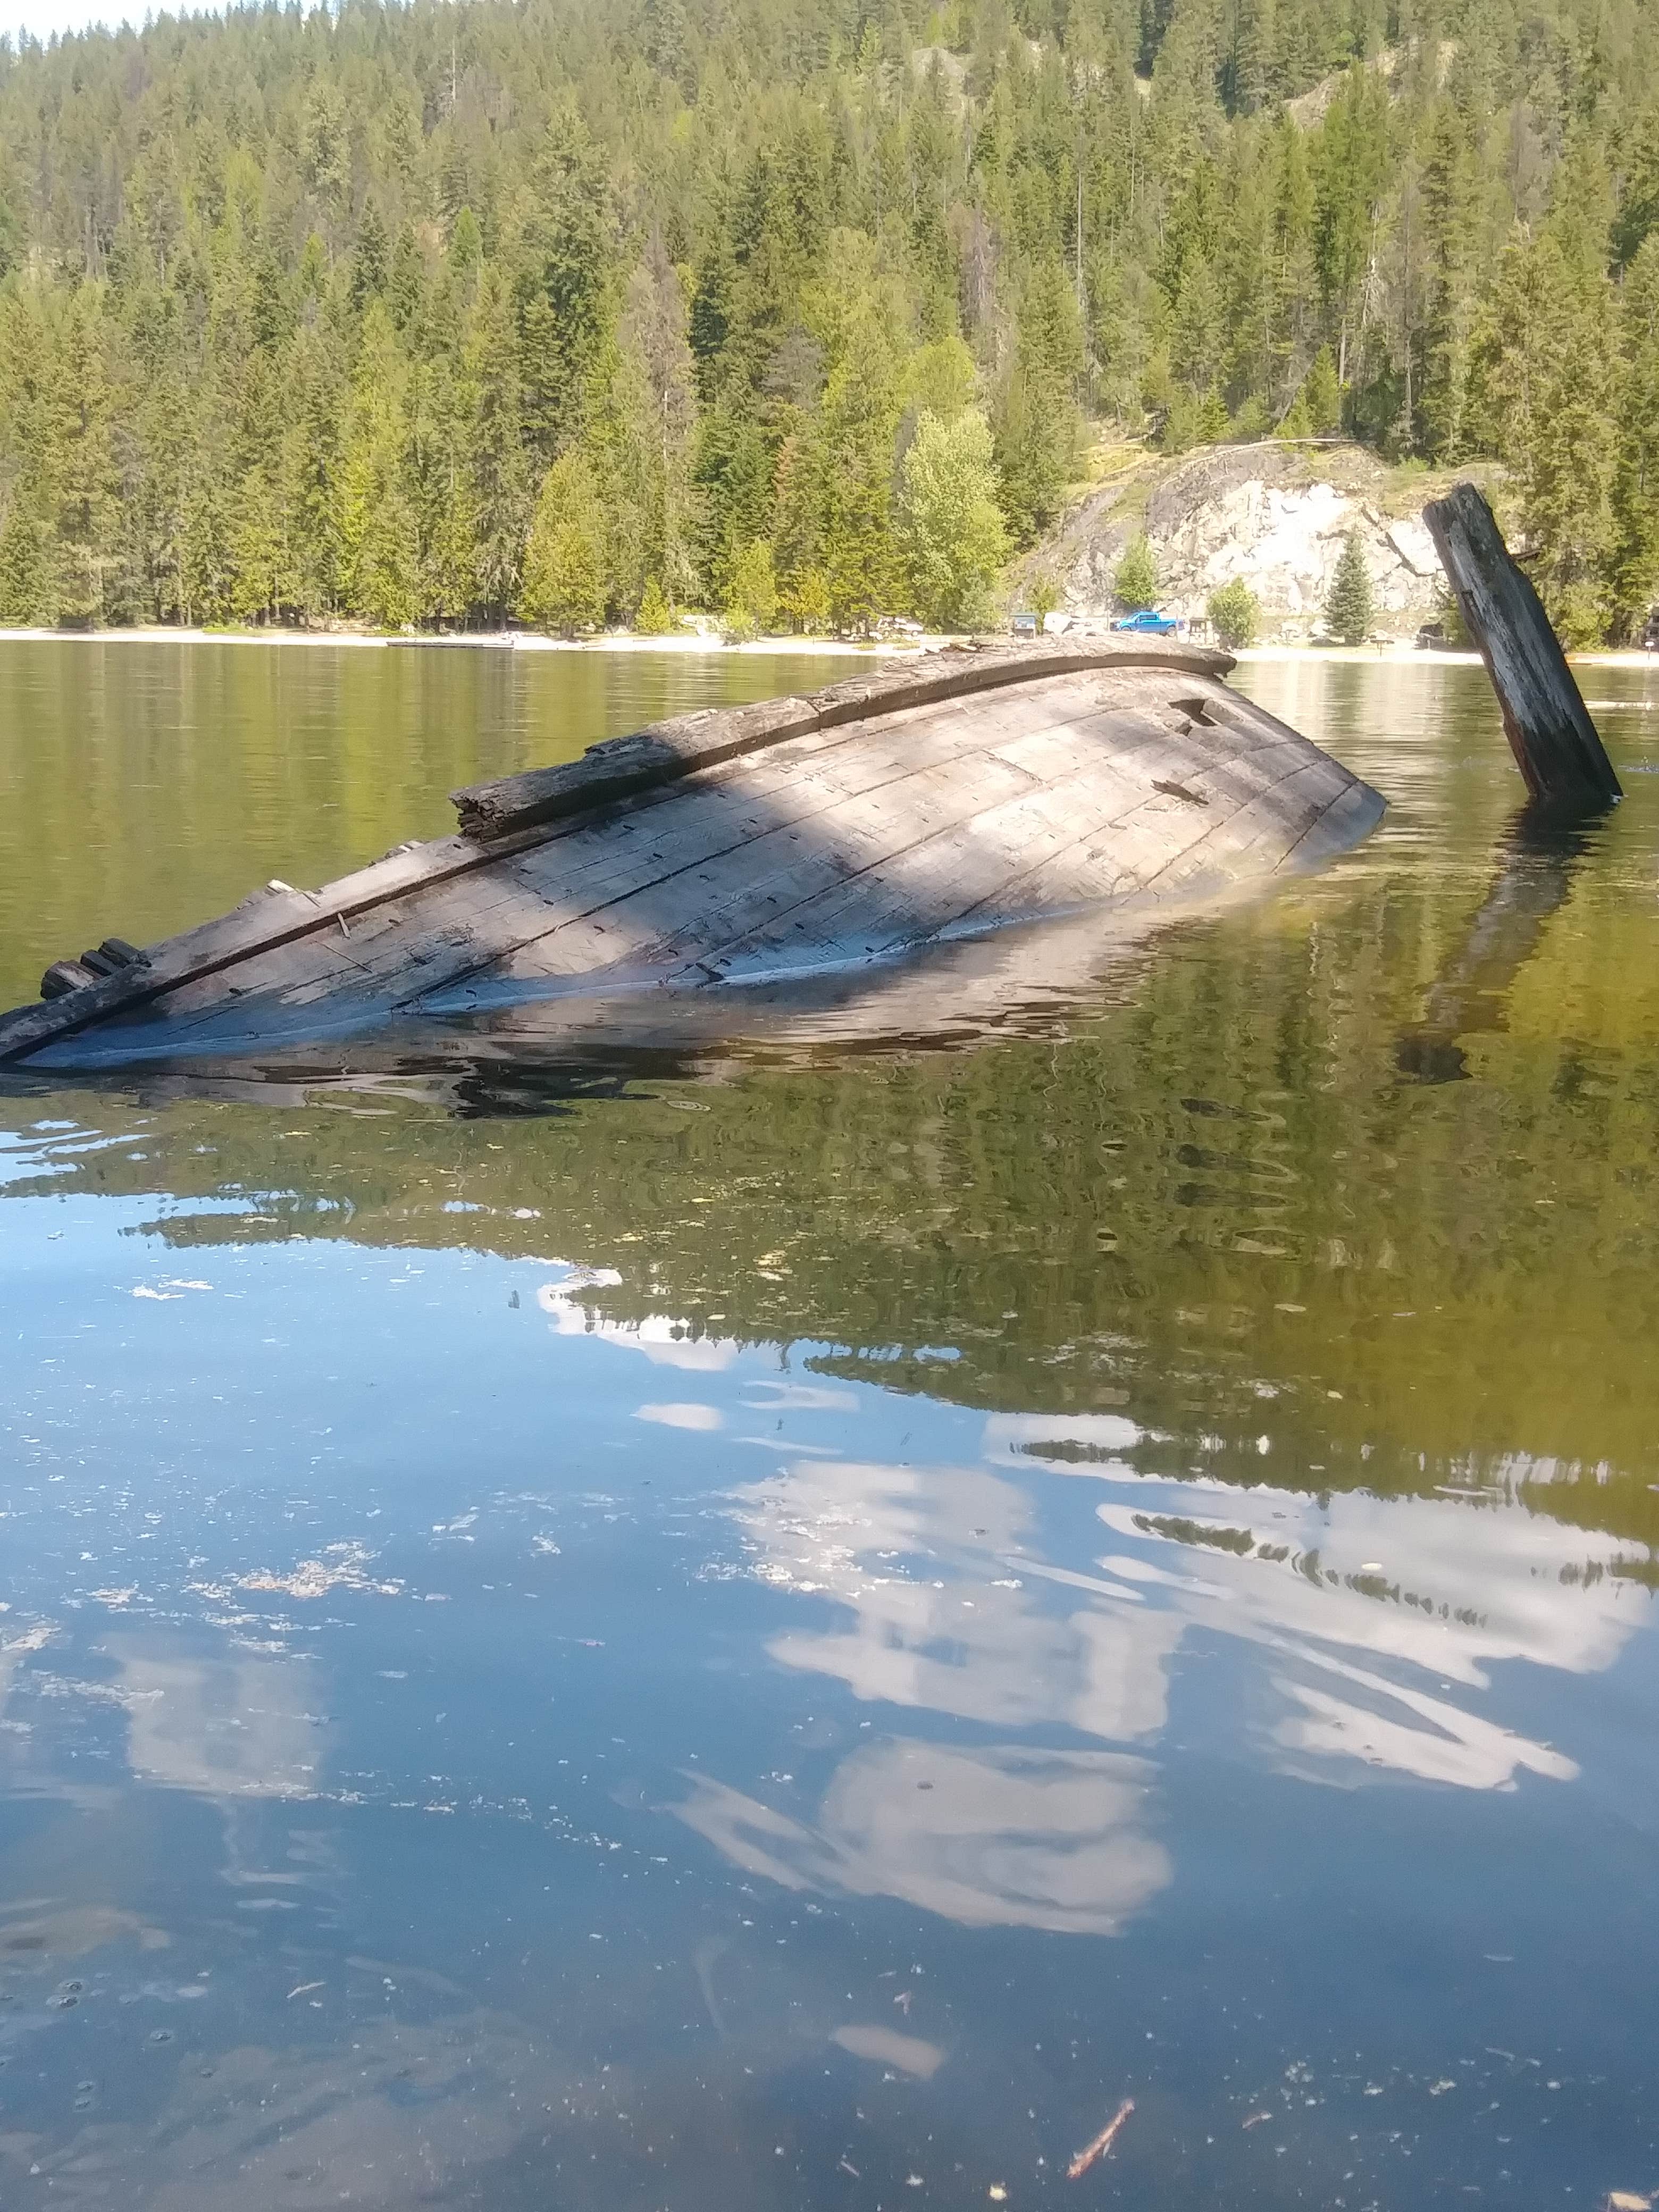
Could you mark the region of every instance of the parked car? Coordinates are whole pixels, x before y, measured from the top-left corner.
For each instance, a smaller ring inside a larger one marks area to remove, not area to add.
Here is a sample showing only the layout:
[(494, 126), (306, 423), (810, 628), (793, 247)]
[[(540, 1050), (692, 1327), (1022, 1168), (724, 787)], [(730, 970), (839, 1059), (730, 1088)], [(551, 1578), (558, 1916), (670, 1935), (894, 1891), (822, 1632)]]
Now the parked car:
[(1151, 610), (1143, 610), (1113, 622), (1112, 628), (1115, 632), (1164, 636), (1176, 634), (1181, 627), (1178, 618)]
[(1038, 629), (1037, 619), (1034, 612), (1020, 611), (1013, 615), (1012, 620), (1012, 633), (1018, 638), (1036, 638)]

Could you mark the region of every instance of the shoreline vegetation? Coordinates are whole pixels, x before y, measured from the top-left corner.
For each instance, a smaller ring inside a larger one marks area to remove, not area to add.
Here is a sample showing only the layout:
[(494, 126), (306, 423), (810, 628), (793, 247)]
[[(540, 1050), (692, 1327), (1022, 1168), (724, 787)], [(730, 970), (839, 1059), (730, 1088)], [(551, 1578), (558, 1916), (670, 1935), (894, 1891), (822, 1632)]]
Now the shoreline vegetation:
[(676, 607), (704, 607), (733, 635), (859, 631), (902, 613), (933, 632), (984, 627), (1011, 560), (1041, 562), (1101, 442), (1180, 456), (1346, 437), (1394, 469), (1501, 471), (1504, 525), (1570, 646), (1640, 638), (1659, 586), (1659, 101), (1650, 70), (1658, 0), (1454, 0), (1426, 15), (1369, 0), (425, 0), (295, 3), (54, 39), (0, 39), (0, 623), (359, 626), (378, 631), (666, 629)]
[[(866, 659), (911, 658), (970, 641), (940, 633), (890, 641), (775, 635), (732, 641), (714, 633), (663, 636), (610, 631), (573, 640), (522, 631), (406, 635), (269, 627), (244, 629), (159, 626), (132, 626), (96, 630), (40, 627), (0, 629), (0, 650), (11, 642), (92, 645), (219, 645), (422, 650), (460, 649), (527, 653), (710, 654)], [(1355, 646), (1279, 643), (1233, 648), (1237, 663), (1328, 662), (1371, 665), (1479, 666), (1480, 656), (1472, 649), (1420, 648), (1405, 641)], [(1588, 666), (1659, 669), (1659, 653), (1634, 648), (1604, 648), (1569, 653), (1571, 662)], [(974, 641), (1007, 643), (1000, 635)]]

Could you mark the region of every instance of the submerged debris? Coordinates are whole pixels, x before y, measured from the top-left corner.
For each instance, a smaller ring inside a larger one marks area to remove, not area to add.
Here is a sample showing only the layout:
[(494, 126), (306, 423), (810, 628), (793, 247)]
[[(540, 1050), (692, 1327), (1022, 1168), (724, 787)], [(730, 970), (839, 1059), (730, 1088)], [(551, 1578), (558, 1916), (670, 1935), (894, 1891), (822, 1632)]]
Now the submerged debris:
[(1118, 2134), (1135, 2108), (1133, 2099), (1125, 2099), (1111, 2120), (1096, 2138), (1074, 2155), (1067, 2169), (1067, 2179), (1074, 2180), (1081, 2177), (1102, 2157), (1109, 2153)]

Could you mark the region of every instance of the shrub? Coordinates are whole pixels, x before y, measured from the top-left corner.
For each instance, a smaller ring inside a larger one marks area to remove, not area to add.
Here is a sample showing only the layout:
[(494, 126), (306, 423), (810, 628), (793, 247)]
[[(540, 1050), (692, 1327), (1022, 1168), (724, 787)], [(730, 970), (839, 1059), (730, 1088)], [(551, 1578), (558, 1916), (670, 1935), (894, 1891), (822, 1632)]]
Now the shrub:
[(1260, 609), (1255, 596), (1241, 577), (1218, 588), (1209, 598), (1206, 611), (1221, 644), (1231, 650), (1243, 649), (1254, 644), (1257, 635)]
[(1036, 617), (1039, 630), (1042, 629), (1048, 615), (1058, 610), (1062, 603), (1062, 595), (1051, 577), (1044, 571), (1038, 570), (1030, 580), (1025, 594), (1026, 604)]
[(1148, 540), (1143, 532), (1130, 544), (1119, 563), (1114, 579), (1114, 593), (1119, 604), (1130, 613), (1153, 609), (1158, 595), (1159, 581), (1156, 561)]

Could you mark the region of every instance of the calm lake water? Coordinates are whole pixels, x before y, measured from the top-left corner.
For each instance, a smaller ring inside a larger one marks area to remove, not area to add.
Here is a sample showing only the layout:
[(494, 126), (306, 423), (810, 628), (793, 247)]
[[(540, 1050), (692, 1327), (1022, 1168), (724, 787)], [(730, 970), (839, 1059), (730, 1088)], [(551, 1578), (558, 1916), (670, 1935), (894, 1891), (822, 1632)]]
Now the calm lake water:
[[(941, 990), (927, 1048), (836, 1025), (645, 1066), (271, 1090), (28, 1088), (1, 1098), (0, 2200), (180, 2212), (352, 2205), (750, 2212), (940, 2206), (1585, 2206), (1657, 2185), (1659, 1385), (1659, 682), (1586, 672), (1626, 803), (1576, 842), (1538, 845), (1513, 829), (1520, 786), (1478, 669), (1254, 666), (1238, 680), (1390, 796), (1383, 830), (1329, 872), (1121, 952), (1096, 985), (1054, 973), (1006, 1023)], [(844, 663), (0, 642), (0, 1004), (30, 994), (44, 963), (112, 931), (139, 941), (221, 909), (270, 872), (307, 884), (447, 821), (446, 789), (686, 706), (833, 680)], [(1115, 2151), (1073, 2183), (1066, 2163), (1129, 2100)]]

